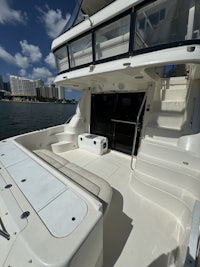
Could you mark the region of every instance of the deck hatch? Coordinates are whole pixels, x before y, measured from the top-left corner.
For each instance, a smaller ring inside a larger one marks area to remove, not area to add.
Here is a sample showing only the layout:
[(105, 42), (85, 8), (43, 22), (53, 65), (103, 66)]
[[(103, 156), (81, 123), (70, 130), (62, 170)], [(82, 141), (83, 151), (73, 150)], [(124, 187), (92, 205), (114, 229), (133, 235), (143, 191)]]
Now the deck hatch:
[[(32, 159), (24, 152), (14, 144), (6, 144), (1, 146), (0, 147), (0, 152), (2, 155), (3, 160), (0, 160), (13, 180), (16, 184), (31, 205), (40, 217), (53, 236), (60, 237), (64, 237), (68, 235), (80, 224), (87, 213), (87, 204), (79, 196), (72, 192), (67, 185), (63, 183), (43, 167)], [(23, 213), (21, 210), (19, 217), (21, 221), (25, 221), (26, 215), (30, 213), (28, 212)], [(4, 230), (3, 236), (8, 238)], [(5, 189), (6, 192), (12, 189)]]
[(43, 209), (39, 212), (39, 215), (47, 226), (49, 230), (54, 236), (59, 237), (64, 237), (70, 234), (81, 222), (86, 215), (87, 213), (87, 206), (83, 200), (82, 200), (74, 193), (69, 189), (57, 197), (54, 201), (50, 203)]
[[(42, 167), (31, 159), (32, 158), (27, 158), (27, 159), (17, 164), (11, 166), (7, 169), (10, 174), (15, 182), (26, 197), (30, 203), (37, 212), (41, 209), (61, 193), (65, 191), (67, 187), (53, 176), (53, 175), (48, 172)], [(27, 181), (22, 182), (25, 177)]]

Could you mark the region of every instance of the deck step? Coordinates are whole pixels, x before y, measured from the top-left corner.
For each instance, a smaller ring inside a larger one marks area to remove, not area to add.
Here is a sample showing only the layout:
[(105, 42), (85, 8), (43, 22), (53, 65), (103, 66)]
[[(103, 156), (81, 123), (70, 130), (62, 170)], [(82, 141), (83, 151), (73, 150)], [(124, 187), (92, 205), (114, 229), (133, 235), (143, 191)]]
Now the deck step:
[(76, 141), (76, 139), (77, 135), (75, 133), (67, 132), (60, 132), (62, 133), (58, 133), (55, 135), (57, 140), (60, 142), (64, 141), (67, 142), (72, 142)]
[(191, 174), (184, 172), (184, 167), (183, 169), (177, 168), (171, 164), (165, 165), (165, 163), (150, 159), (139, 157), (136, 162), (135, 169), (134, 171), (137, 176), (138, 177), (143, 180), (147, 183), (155, 187), (159, 188), (168, 192), (172, 194), (176, 197), (182, 200), (189, 206), (192, 212), (195, 199), (200, 199), (200, 180), (196, 177)]
[(134, 173), (139, 179), (149, 185), (154, 187), (155, 188), (173, 196), (175, 198), (182, 202), (186, 207), (190, 209), (191, 213), (192, 212), (194, 205), (196, 197), (186, 189), (181, 187), (181, 189), (179, 185), (174, 185), (161, 180), (159, 180), (154, 177), (144, 173), (137, 170)]
[(51, 144), (52, 150), (55, 153), (62, 153), (76, 148), (77, 147), (74, 142), (66, 141), (63, 141), (59, 142)]
[[(182, 214), (184, 216), (186, 217), (182, 220), (189, 220), (187, 219), (191, 217), (191, 212), (188, 206), (181, 200), (177, 198), (171, 194), (165, 191), (147, 183), (147, 182), (143, 180), (134, 173), (132, 176), (131, 183), (131, 187), (133, 191), (147, 199), (151, 202), (174, 215), (176, 218), (180, 218)], [(184, 214), (183, 212), (184, 209)]]
[(200, 171), (196, 171), (199, 169), (199, 157), (194, 154), (187, 151), (176, 146), (170, 146), (163, 143), (158, 143), (157, 141), (149, 140), (144, 140), (143, 138), (139, 151), (138, 156), (147, 157), (149, 157), (158, 161), (167, 163), (171, 166), (173, 164), (175, 164), (177, 168), (181, 169), (185, 169), (183, 170), (188, 173), (192, 173), (196, 176), (197, 174), (199, 181), (200, 179)]
[(161, 112), (156, 112), (152, 114), (152, 119), (151, 117), (152, 124), (158, 127), (169, 129), (177, 130), (181, 130), (183, 126), (183, 113), (178, 112), (174, 112), (160, 111)]
[(175, 85), (185, 85), (189, 82), (188, 81), (185, 76), (180, 76), (176, 77), (166, 78), (163, 79), (165, 87), (167, 87)]
[(156, 140), (157, 140), (160, 142), (165, 142), (176, 145), (178, 140), (182, 134), (180, 133), (182, 133), (180, 129), (169, 129), (161, 128), (157, 126), (150, 126), (152, 127), (147, 127), (145, 131), (145, 139)]
[(163, 89), (162, 92), (162, 100), (182, 100), (182, 101), (186, 100), (186, 98), (188, 90), (186, 87), (182, 87), (182, 85), (179, 85), (177, 89), (177, 86), (170, 87), (169, 89)]
[(170, 84), (173, 85), (183, 84), (187, 84), (188, 81), (185, 76), (179, 76), (177, 77), (173, 77), (169, 78)]
[(177, 101), (171, 100), (163, 100), (161, 103), (161, 111), (166, 111), (179, 112), (183, 112), (186, 106), (186, 102), (182, 100)]

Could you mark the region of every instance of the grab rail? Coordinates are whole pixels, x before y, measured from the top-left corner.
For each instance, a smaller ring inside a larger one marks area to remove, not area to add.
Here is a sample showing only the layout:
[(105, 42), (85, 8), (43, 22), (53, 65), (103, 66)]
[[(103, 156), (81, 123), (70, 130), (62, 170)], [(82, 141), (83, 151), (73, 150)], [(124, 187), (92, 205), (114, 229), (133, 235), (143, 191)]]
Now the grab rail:
[(70, 116), (64, 124), (68, 124), (74, 115), (74, 114)]
[(141, 124), (139, 121), (144, 105), (146, 101), (147, 95), (147, 93), (145, 93), (145, 94), (142, 101), (139, 111), (137, 115), (136, 123), (135, 126), (135, 130), (134, 134), (133, 143), (131, 157), (131, 169), (133, 170), (132, 164), (133, 162), (133, 158), (136, 145), (136, 143), (138, 132), (139, 128), (140, 130)]
[(115, 122), (127, 124), (136, 125), (136, 122), (129, 121), (119, 120), (115, 119), (111, 119), (112, 122)]
[(193, 211), (193, 214), (191, 227), (189, 241), (187, 254), (186, 259), (184, 266), (185, 267), (193, 267), (197, 266), (196, 261), (199, 256), (198, 254), (199, 252), (199, 236), (200, 218), (200, 201), (198, 200), (196, 200)]

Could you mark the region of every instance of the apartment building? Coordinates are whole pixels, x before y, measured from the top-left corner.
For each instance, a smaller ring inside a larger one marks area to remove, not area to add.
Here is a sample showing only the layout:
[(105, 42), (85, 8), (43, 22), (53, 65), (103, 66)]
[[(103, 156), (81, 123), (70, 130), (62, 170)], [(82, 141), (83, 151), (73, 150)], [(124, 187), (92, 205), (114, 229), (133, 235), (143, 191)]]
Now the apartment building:
[(35, 97), (36, 95), (36, 82), (32, 80), (20, 77), (14, 76), (11, 75), (10, 78), (11, 93), (13, 96), (28, 97)]
[(59, 88), (58, 88), (53, 84), (49, 86), (45, 86), (43, 80), (36, 80), (36, 81), (25, 78), (15, 76), (11, 75), (10, 78), (11, 93), (13, 97), (32, 97), (41, 98), (41, 97), (49, 99), (57, 99), (61, 100), (65, 98), (64, 91), (64, 87), (59, 86)]

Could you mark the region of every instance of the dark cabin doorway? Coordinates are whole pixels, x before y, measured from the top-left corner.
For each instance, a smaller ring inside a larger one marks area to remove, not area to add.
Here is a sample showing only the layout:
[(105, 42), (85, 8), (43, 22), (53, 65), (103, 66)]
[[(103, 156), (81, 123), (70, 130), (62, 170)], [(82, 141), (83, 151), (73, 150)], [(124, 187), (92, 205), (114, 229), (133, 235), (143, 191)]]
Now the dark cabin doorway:
[[(108, 145), (110, 149), (112, 149), (129, 154), (133, 153), (132, 152), (133, 140), (134, 137), (136, 120), (144, 98), (145, 92), (139, 92), (135, 93), (119, 93), (97, 94), (92, 94), (91, 109), (91, 133), (98, 135), (106, 136), (108, 139)], [(140, 124), (140, 128), (138, 132), (135, 150), (134, 154), (136, 156), (139, 144), (140, 132), (142, 126), (143, 117), (144, 113), (144, 106), (139, 119)]]

